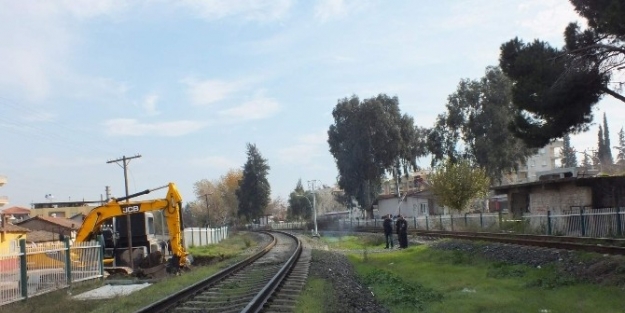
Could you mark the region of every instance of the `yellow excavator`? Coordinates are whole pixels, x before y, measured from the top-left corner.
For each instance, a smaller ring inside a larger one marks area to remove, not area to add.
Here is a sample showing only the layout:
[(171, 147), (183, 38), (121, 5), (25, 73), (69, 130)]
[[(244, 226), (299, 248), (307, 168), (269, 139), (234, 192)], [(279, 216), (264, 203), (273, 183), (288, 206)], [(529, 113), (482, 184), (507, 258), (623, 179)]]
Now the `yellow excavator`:
[[(170, 182), (168, 185), (146, 190), (121, 198), (115, 198), (103, 205), (93, 209), (88, 213), (76, 235), (76, 242), (83, 242), (94, 240), (96, 236), (102, 234), (105, 240), (105, 250), (104, 265), (108, 273), (123, 272), (129, 273), (128, 268), (133, 265), (132, 271), (143, 273), (147, 276), (152, 276), (162, 269), (175, 273), (189, 265), (192, 259), (184, 247), (182, 211), (182, 198), (175, 184)], [(169, 232), (168, 249), (171, 253), (171, 257), (166, 263), (163, 256), (164, 238), (157, 239), (154, 233), (154, 219), (152, 212), (162, 210)], [(164, 188), (168, 189), (166, 197), (160, 199), (137, 201), (128, 200)], [(132, 249), (128, 249), (131, 243)]]

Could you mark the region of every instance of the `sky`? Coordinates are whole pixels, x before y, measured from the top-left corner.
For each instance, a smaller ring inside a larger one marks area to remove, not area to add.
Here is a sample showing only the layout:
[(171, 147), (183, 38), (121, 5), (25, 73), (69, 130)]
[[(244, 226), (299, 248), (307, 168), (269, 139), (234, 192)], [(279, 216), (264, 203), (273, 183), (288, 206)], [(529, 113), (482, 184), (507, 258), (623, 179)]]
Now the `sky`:
[[(300, 178), (304, 183), (313, 179), (327, 185), (335, 184), (338, 173), (327, 143), (327, 130), (333, 122), (332, 110), (339, 99), (356, 95), (364, 100), (382, 93), (399, 98), (401, 111), (412, 116), (418, 126), (432, 127), (437, 115), (445, 111), (446, 97), (455, 91), (460, 79), (481, 79), (487, 66), (498, 64), (499, 45), (517, 36), (526, 42), (538, 38), (562, 47), (562, 34), (569, 21), (582, 21), (567, 0), (487, 0), (439, 1), (325, 0), (315, 1), (277, 0), (271, 1), (249, 0), (139, 0), (135, 1), (89, 0), (0, 1), (0, 174), (9, 179), (0, 194), (9, 198), (8, 206), (30, 207), (31, 203), (51, 201), (45, 195), (53, 195), (53, 201), (100, 200), (107, 185), (116, 197), (125, 195), (123, 168), (109, 161), (125, 156), (142, 155), (130, 161), (128, 176), (130, 194), (175, 182), (186, 202), (195, 200), (194, 183), (203, 179), (214, 180), (246, 163), (246, 143), (254, 143), (270, 166), (269, 177), (273, 197), (287, 198)], [(625, 105), (606, 96), (594, 109), (596, 123), (607, 113), (612, 145), (617, 144), (617, 133), (625, 124)], [(572, 144), (578, 151), (597, 146), (597, 124), (589, 132), (572, 136)], [(419, 166), (428, 167), (429, 161), (420, 159)], [(146, 196), (150, 198), (163, 197), (164, 192)]]

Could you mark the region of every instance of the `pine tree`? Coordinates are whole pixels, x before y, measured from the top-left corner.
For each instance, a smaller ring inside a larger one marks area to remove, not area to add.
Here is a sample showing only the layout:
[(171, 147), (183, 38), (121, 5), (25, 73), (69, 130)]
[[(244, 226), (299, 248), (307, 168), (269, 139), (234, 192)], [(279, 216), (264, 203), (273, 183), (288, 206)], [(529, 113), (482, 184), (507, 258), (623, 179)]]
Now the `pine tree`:
[(603, 164), (612, 164), (614, 163), (611, 151), (611, 145), (609, 136), (609, 132), (606, 114), (604, 112), (603, 121), (603, 128), (604, 136), (603, 145), (604, 155), (602, 160), (601, 160)]
[(571, 146), (570, 138), (569, 134), (567, 134), (563, 137), (563, 141), (562, 156), (561, 161), (562, 167), (577, 167), (577, 161), (575, 148)]
[(586, 150), (584, 152), (584, 157), (582, 161), (582, 167), (588, 169), (592, 168), (592, 163), (590, 158)]
[(618, 147), (616, 147), (618, 151), (618, 153), (616, 159), (617, 163), (621, 163), (625, 162), (625, 133), (622, 127), (618, 134)]
[(247, 144), (247, 151), (248, 158), (243, 169), (243, 176), (239, 183), (239, 187), (235, 193), (239, 202), (238, 211), (239, 216), (245, 217), (248, 221), (259, 218), (264, 214), (264, 212), (270, 201), (270, 186), (267, 179), (268, 171), (270, 168), (267, 164), (267, 160), (262, 157), (255, 144)]
[(596, 166), (598, 162), (603, 163), (603, 161), (605, 157), (605, 151), (604, 138), (602, 126), (600, 124), (598, 132), (598, 147), (596, 152), (596, 156), (598, 160), (593, 159), (593, 164), (594, 162)]

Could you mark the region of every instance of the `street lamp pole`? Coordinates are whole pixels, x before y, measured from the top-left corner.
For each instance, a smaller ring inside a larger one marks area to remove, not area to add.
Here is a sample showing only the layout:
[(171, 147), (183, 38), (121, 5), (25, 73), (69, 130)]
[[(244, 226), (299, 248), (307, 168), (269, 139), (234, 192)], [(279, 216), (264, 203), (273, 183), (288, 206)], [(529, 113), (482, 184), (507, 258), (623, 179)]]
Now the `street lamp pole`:
[(310, 187), (312, 191), (313, 199), (313, 205), (312, 203), (313, 209), (314, 228), (314, 232), (313, 236), (319, 236), (318, 232), (317, 221), (316, 199), (316, 190), (315, 185), (316, 181), (321, 183), (321, 181), (314, 179), (316, 180), (312, 180), (308, 181)]

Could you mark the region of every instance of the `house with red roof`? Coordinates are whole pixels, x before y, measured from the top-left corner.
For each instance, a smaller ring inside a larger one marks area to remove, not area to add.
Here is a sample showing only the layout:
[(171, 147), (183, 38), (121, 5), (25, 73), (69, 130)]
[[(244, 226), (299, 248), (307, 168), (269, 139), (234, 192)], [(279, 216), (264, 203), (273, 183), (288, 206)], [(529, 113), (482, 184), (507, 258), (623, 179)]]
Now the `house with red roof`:
[(41, 230), (66, 236), (71, 236), (73, 232), (77, 231), (80, 227), (81, 223), (71, 220), (64, 218), (51, 217), (43, 216), (36, 216), (26, 220), (18, 222), (15, 224), (21, 227), (26, 228), (30, 230)]
[(14, 206), (2, 210), (1, 213), (7, 215), (11, 221), (12, 223), (16, 223), (20, 221), (30, 218), (31, 210), (26, 208), (15, 206)]

